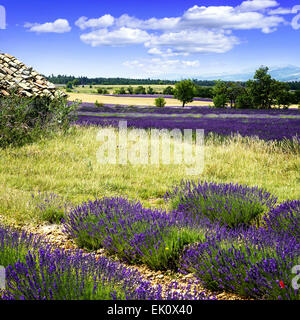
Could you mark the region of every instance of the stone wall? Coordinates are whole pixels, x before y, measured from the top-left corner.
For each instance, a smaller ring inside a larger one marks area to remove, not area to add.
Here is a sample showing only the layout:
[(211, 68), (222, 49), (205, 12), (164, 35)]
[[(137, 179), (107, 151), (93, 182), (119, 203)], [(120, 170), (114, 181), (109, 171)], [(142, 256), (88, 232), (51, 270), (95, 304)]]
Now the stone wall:
[(51, 83), (32, 68), (27, 66), (14, 57), (8, 54), (0, 53), (0, 96), (9, 96), (11, 91), (15, 91), (19, 94), (23, 96), (30, 97), (36, 96), (47, 95), (53, 97), (60, 95), (65, 95), (64, 93), (56, 88), (54, 84)]

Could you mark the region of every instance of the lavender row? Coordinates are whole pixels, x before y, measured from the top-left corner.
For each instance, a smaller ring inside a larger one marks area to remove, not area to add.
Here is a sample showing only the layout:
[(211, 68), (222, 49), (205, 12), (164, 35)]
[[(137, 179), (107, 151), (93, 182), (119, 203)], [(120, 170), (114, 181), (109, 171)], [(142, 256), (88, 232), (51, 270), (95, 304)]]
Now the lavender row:
[(80, 250), (71, 251), (52, 247), (42, 238), (26, 233), (22, 233), (10, 228), (0, 226), (0, 265), (5, 266), (6, 280), (6, 289), (0, 293), (0, 300), (84, 300), (113, 300), (117, 299), (136, 300), (159, 300), (166, 299), (170, 300), (193, 299), (215, 299), (211, 296), (207, 296), (202, 292), (192, 291), (191, 283), (185, 287), (178, 286), (176, 282), (171, 283), (163, 295), (161, 285), (154, 289), (149, 282), (143, 280), (140, 274), (135, 270), (128, 268), (117, 262), (104, 257), (98, 257), (91, 253), (87, 254)]
[(95, 104), (91, 103), (82, 103), (79, 107), (79, 111), (86, 112), (113, 112), (111, 113), (119, 112), (117, 113), (126, 112), (135, 112), (165, 114), (199, 114), (203, 115), (208, 114), (228, 114), (255, 115), (285, 116), (300, 116), (300, 110), (296, 109), (272, 109), (268, 110), (264, 109), (234, 109), (230, 108), (218, 109), (207, 106), (198, 106), (188, 107), (188, 106), (184, 108), (180, 107), (168, 107), (160, 108), (149, 106), (139, 106), (137, 105), (133, 106), (123, 105), (105, 104), (100, 107), (95, 106)]
[(198, 119), (192, 118), (187, 118), (173, 117), (170, 119), (155, 117), (105, 117), (88, 115), (79, 115), (76, 124), (81, 125), (112, 126), (118, 126), (120, 120), (126, 120), (128, 127), (132, 127), (144, 129), (150, 128), (165, 129), (204, 129), (205, 134), (213, 133), (224, 136), (235, 134), (239, 134), (242, 136), (255, 136), (265, 140), (275, 140), (292, 139), (295, 137), (300, 137), (300, 119), (284, 119), (280, 118), (274, 119), (246, 118), (248, 119), (232, 118), (202, 118)]

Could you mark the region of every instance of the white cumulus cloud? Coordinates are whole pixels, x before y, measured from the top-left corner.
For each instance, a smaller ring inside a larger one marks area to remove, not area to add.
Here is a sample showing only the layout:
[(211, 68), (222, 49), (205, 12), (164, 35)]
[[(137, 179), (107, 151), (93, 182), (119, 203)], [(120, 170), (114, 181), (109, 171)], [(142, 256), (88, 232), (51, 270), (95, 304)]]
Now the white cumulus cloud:
[(25, 23), (24, 27), (29, 29), (30, 32), (43, 33), (65, 33), (71, 31), (71, 28), (67, 19), (57, 19), (56, 21), (52, 22), (48, 22), (43, 24), (35, 23)]
[(79, 27), (82, 30), (84, 30), (88, 28), (103, 28), (111, 26), (114, 24), (115, 18), (109, 14), (107, 14), (100, 17), (101, 18), (93, 19), (89, 19), (86, 17), (80, 17), (75, 23), (75, 25)]
[(161, 48), (166, 48), (170, 50), (174, 53), (222, 53), (231, 50), (233, 46), (239, 43), (239, 39), (234, 36), (227, 35), (224, 31), (216, 31), (201, 29), (197, 30), (186, 30), (178, 32), (174, 32), (164, 33), (159, 36), (152, 36), (150, 40), (144, 44), (147, 47), (152, 48), (152, 54), (156, 49), (156, 53)]
[(82, 17), (77, 20), (75, 24), (82, 30), (90, 28), (90, 32), (86, 32), (81, 35), (81, 40), (86, 43), (93, 46), (114, 46), (136, 44), (143, 44), (147, 49), (148, 54), (162, 57), (183, 56), (201, 53), (223, 53), (229, 51), (241, 42), (238, 37), (232, 33), (236, 30), (260, 30), (264, 33), (269, 33), (274, 32), (282, 25), (288, 24), (280, 14), (285, 14), (287, 9), (280, 8), (278, 2), (274, 0), (246, 0), (235, 6), (200, 6), (196, 5), (186, 10), (181, 16), (160, 18), (154, 17), (147, 19), (140, 19), (136, 17), (124, 14), (119, 17), (114, 17), (108, 14), (96, 19), (92, 18)]
[(80, 38), (82, 41), (95, 47), (103, 45), (104, 46), (119, 46), (133, 44), (138, 44), (146, 42), (150, 39), (150, 35), (145, 31), (137, 29), (122, 27), (122, 28), (110, 31), (107, 29), (102, 29), (89, 32), (90, 33), (82, 34)]
[(187, 60), (173, 59), (155, 58), (150, 59), (144, 59), (129, 61), (124, 62), (123, 65), (128, 68), (133, 69), (137, 72), (141, 71), (140, 72), (149, 76), (160, 76), (166, 74), (170, 72), (181, 72), (194, 71), (196, 67), (200, 67), (201, 65), (199, 60)]
[(248, 11), (255, 11), (262, 10), (273, 7), (279, 6), (279, 4), (277, 1), (273, 0), (249, 0), (247, 1), (243, 1), (239, 7), (241, 10)]

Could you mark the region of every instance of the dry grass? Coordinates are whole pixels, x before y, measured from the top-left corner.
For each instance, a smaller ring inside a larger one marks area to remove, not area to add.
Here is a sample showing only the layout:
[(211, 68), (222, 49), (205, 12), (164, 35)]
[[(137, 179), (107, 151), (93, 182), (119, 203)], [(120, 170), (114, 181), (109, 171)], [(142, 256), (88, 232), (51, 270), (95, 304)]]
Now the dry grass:
[(72, 133), (66, 136), (62, 135), (19, 148), (0, 150), (0, 215), (7, 221), (21, 224), (29, 221), (38, 222), (40, 212), (34, 208), (30, 195), (39, 191), (59, 194), (75, 204), (97, 197), (118, 195), (140, 200), (147, 206), (164, 206), (163, 196), (166, 190), (183, 179), (191, 178), (219, 182), (231, 182), (263, 187), (276, 196), (282, 201), (288, 199), (300, 199), (300, 160), (299, 153), (285, 152), (271, 143), (250, 139), (246, 141), (242, 139), (231, 139), (226, 142), (220, 143), (211, 140), (207, 141), (205, 148), (205, 165), (204, 172), (197, 176), (186, 176), (185, 165), (163, 165), (159, 166), (143, 165), (125, 165), (99, 164), (96, 157), (96, 153), (101, 143), (97, 141), (96, 136), (99, 129), (95, 128), (75, 128)]

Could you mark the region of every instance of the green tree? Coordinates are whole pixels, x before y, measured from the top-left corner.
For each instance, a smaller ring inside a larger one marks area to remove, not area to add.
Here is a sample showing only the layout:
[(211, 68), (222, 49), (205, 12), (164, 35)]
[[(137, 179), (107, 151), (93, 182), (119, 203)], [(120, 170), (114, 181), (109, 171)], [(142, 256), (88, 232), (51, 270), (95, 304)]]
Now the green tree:
[(228, 97), (224, 94), (217, 94), (219, 95), (215, 95), (213, 99), (214, 107), (217, 108), (225, 108), (228, 102)]
[(185, 104), (193, 101), (194, 97), (195, 97), (194, 88), (194, 83), (189, 79), (187, 79), (175, 84), (175, 86), (174, 97), (183, 103), (183, 109), (185, 105)]
[(174, 88), (171, 86), (166, 86), (168, 87), (164, 88), (163, 93), (165, 95), (174, 95)]
[(213, 88), (213, 102), (215, 107), (218, 108), (225, 108), (226, 106), (229, 101), (229, 97), (228, 85), (226, 82), (219, 80), (218, 80)]
[(248, 109), (253, 108), (253, 100), (247, 89), (243, 88), (243, 89), (236, 99), (236, 108), (243, 109)]
[(289, 91), (289, 87), (287, 83), (279, 82), (280, 81), (275, 81), (272, 86), (272, 91), (274, 95), (275, 104), (280, 108), (287, 108), (291, 105), (292, 101), (292, 95)]
[(261, 109), (269, 109), (275, 105), (279, 107), (287, 108), (291, 103), (291, 95), (289, 91), (289, 85), (285, 83), (276, 80), (271, 77), (268, 73), (269, 68), (261, 66), (256, 72), (253, 80), (247, 81), (246, 86), (248, 90), (253, 102), (253, 107)]
[(74, 79), (73, 82), (73, 86), (75, 87), (79, 85), (80, 83), (78, 79)]
[(137, 86), (139, 87), (135, 88), (134, 93), (137, 94), (146, 94), (146, 91), (144, 87), (142, 86)]
[(155, 92), (153, 88), (149, 86), (147, 89), (147, 94), (151, 95), (155, 94)]
[(69, 89), (73, 89), (73, 82), (70, 81), (66, 84), (66, 88)]
[(271, 108), (275, 101), (274, 102), (275, 94), (274, 96), (275, 81), (277, 80), (272, 79), (268, 72), (269, 68), (261, 66), (256, 72), (254, 76), (254, 80), (248, 80), (245, 86), (249, 89), (249, 93), (253, 100), (254, 107), (261, 109), (267, 109)]
[(244, 93), (244, 88), (238, 83), (233, 82), (229, 82), (227, 85), (227, 96), (230, 102), (231, 109), (234, 106), (236, 106), (236, 101), (239, 96)]
[(132, 86), (130, 86), (127, 88), (128, 94), (132, 95), (134, 92), (134, 90)]

